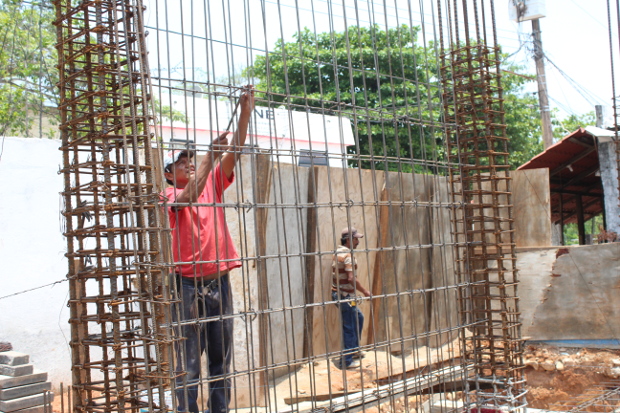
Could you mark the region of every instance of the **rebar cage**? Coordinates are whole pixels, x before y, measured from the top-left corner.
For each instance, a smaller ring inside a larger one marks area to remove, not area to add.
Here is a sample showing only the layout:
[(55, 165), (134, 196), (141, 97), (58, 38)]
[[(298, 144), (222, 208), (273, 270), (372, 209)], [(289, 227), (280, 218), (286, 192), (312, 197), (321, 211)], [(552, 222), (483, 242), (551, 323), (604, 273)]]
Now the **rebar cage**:
[[(399, 1), (277, 1), (224, 0), (220, 1), (55, 1), (59, 59), (66, 216), (71, 300), (74, 411), (187, 411), (223, 408), (276, 411), (353, 410), (409, 411), (433, 407), (450, 410), (481, 408), (517, 410), (525, 404), (518, 314), (517, 279), (500, 69), (492, 1)], [(176, 167), (182, 159), (196, 163), (195, 176), (212, 169), (205, 184)], [(233, 131), (224, 155), (211, 143), (225, 131)], [(253, 89), (256, 106), (248, 112), (247, 99)], [(348, 295), (348, 283), (358, 292)]]

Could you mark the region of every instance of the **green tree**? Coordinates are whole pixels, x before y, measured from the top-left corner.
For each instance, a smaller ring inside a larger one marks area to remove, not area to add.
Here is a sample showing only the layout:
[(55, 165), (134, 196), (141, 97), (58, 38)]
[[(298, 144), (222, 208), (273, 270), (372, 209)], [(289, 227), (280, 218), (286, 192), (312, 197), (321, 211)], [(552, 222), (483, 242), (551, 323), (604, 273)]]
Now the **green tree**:
[(560, 140), (565, 136), (575, 131), (579, 128), (584, 128), (588, 126), (596, 124), (596, 117), (594, 111), (580, 115), (572, 114), (562, 120), (560, 120), (555, 117), (551, 120), (554, 128), (553, 132), (555, 140)]
[(432, 157), (436, 150), (434, 121), (440, 113), (436, 102), (428, 96), (438, 93), (430, 86), (429, 77), (433, 75), (428, 70), (431, 64), (423, 48), (417, 44), (418, 28), (404, 25), (385, 31), (376, 26), (366, 28), (354, 26), (341, 33), (324, 33), (316, 34), (307, 29), (295, 35), (295, 40), (289, 43), (278, 41), (273, 52), (256, 58), (254, 65), (248, 68), (244, 74), (259, 80), (257, 87), (270, 93), (269, 100), (276, 102), (284, 102), (326, 114), (344, 114), (351, 119), (359, 140), (359, 148), (352, 148), (350, 152), (363, 154), (359, 161), (362, 167), (371, 167), (370, 157), (374, 157), (374, 167), (393, 169), (399, 167), (409, 170), (413, 170), (413, 164), (405, 165), (410, 158)]
[[(445, 150), (441, 140), (443, 136), (439, 121), (441, 117), (441, 96), (439, 66), (435, 53), (435, 45), (421, 46), (418, 39), (419, 28), (404, 25), (383, 31), (377, 26), (348, 28), (345, 32), (315, 34), (306, 28), (287, 43), (279, 40), (268, 55), (257, 57), (253, 65), (246, 70), (245, 75), (259, 79), (257, 87), (268, 92), (268, 101), (282, 102), (320, 113), (343, 114), (352, 120), (359, 142), (359, 148), (350, 148), (350, 152), (360, 154), (359, 162), (353, 161), (353, 165), (409, 171), (429, 171), (410, 159), (443, 160)], [(537, 101), (535, 97), (524, 93), (523, 88), (530, 79), (513, 73), (520, 67), (508, 66), (509, 70), (502, 75), (508, 136), (512, 139), (510, 143), (510, 164), (515, 167), (526, 161), (542, 149)], [(435, 168), (430, 168), (430, 172), (443, 173)]]
[(51, 3), (43, 2), (35, 4), (14, 0), (0, 0), (0, 135), (15, 134), (29, 136), (34, 120), (33, 114), (43, 113), (47, 118), (58, 119), (56, 108), (58, 100), (56, 85), (58, 78), (55, 66), (57, 64), (56, 51), (54, 47), (56, 40), (54, 26), (50, 24), (55, 18)]
[(512, 66), (510, 72), (504, 70), (502, 78), (502, 86), (504, 90), (504, 105), (506, 129), (506, 134), (510, 139), (508, 144), (510, 169), (515, 169), (529, 160), (543, 150), (541, 117), (539, 109), (538, 98), (534, 95), (526, 93), (524, 89), (528, 83), (535, 79), (514, 74), (523, 68)]

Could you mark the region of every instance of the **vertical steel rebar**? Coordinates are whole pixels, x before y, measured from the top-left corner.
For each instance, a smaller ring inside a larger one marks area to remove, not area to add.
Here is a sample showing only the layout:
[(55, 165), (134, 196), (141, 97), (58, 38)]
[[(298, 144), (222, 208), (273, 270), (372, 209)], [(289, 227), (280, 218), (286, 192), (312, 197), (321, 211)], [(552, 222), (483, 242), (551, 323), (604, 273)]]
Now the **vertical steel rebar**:
[[(475, 325), (470, 334), (464, 334), (465, 360), (473, 362), (475, 373), (470, 389), (470, 395), (477, 405), (517, 409), (525, 404), (522, 350), (517, 289), (517, 274), (508, 154), (500, 71), (499, 49), (486, 34), (481, 38), (478, 26), (487, 27), (486, 14), (493, 17), (492, 27), (495, 32), (494, 10), (486, 11), (484, 2), (469, 4), (464, 1), (462, 7), (463, 23), (461, 27), (456, 16), (459, 7), (455, 0), (454, 6), (453, 33), (465, 33), (464, 41), (442, 44), (442, 74), (444, 87), (443, 100), (448, 133), (448, 157), (453, 167), (450, 171), (453, 202), (463, 205), (456, 210), (453, 228), (457, 241), (457, 267), (462, 281), (470, 285), (461, 292), (461, 312), (465, 320)], [(469, 20), (473, 13), (476, 35), (469, 33)]]
[[(191, 208), (220, 208), (238, 219), (244, 278), (251, 272), (261, 281), (254, 297), (250, 280), (237, 283), (245, 308), (226, 316), (245, 326), (245, 357), (229, 376), (240, 382), (247, 375), (248, 399), (272, 406), (267, 389), (281, 372), (289, 374), (291, 400), (300, 365), (322, 361), (329, 368), (344, 352), (328, 342), (339, 333), (328, 331), (337, 304), (324, 297), (322, 278), (338, 245), (337, 227), (363, 224), (362, 231), (377, 231), (378, 242), (356, 252), (358, 257), (379, 262), (374, 269), (368, 264), (368, 278), (375, 277), (372, 296), (361, 300), (361, 305), (372, 303), (377, 330), (383, 322), (383, 337), (369, 335), (365, 349), (386, 353), (386, 380), (401, 380), (405, 390), (384, 391), (379, 398), (396, 406), (397, 398), (426, 391), (408, 378), (431, 371), (445, 387), (452, 383), (451, 358), (445, 357), (447, 369), (435, 368), (429, 355), (432, 338), (460, 333), (468, 394), (478, 405), (517, 409), (524, 404), (516, 262), (506, 130), (493, 7), (488, 13), (484, 1), (459, 6), (455, 0), (445, 14), (438, 0), (442, 77), (444, 120), (433, 118), (440, 103), (432, 75), (413, 74), (406, 78), (404, 51), (419, 46), (402, 42), (399, 35), (387, 40), (387, 64), (380, 68), (381, 52), (351, 41), (357, 31), (346, 29), (346, 57), (326, 43), (327, 53), (305, 58), (301, 41), (298, 46), (304, 92), (294, 92), (289, 83), (297, 59), (292, 49), (281, 54), (286, 76), (284, 92), (262, 91), (265, 107), (285, 106), (291, 126), (294, 112), (306, 111), (310, 151), (315, 143), (324, 144), (327, 164), (319, 175), (326, 180), (320, 190), (313, 158), (305, 192), (299, 189), (302, 151), (293, 146), (285, 157), (274, 132), (261, 171), (254, 153), (249, 178), (237, 165), (237, 200), (223, 199), (208, 205), (193, 203)], [(141, 0), (55, 1), (60, 75), (59, 79), (67, 249), (69, 263), (73, 394), (71, 411), (167, 411), (165, 395), (173, 377), (169, 307), (172, 301), (166, 283), (171, 257), (166, 256), (166, 220), (160, 207), (160, 171), (156, 170), (157, 154), (152, 148), (153, 119), (149, 105), (151, 92)], [(327, 116), (338, 116), (339, 128), (349, 127), (348, 115), (377, 134), (369, 134), (369, 153), (359, 154), (359, 129), (355, 129), (357, 154), (329, 153), (327, 136), (312, 140), (310, 115), (318, 116), (325, 127)], [(194, 87), (201, 86), (217, 113), (218, 87), (231, 93), (239, 87), (194, 80), (194, 72), (176, 86), (168, 79), (169, 92), (178, 87), (187, 107), (196, 104)], [(186, 41), (191, 44), (192, 65), (198, 42), (204, 40), (206, 50), (221, 41), (231, 52), (228, 72), (237, 46), (225, 30), (224, 40), (211, 38), (210, 26), (202, 40), (191, 22), (191, 34), (180, 24), (184, 66)], [(313, 63), (319, 67), (318, 91), (310, 99), (306, 90), (306, 65)], [(373, 7), (368, 6), (371, 45), (392, 28), (377, 25)], [(438, 200), (444, 176), (427, 177), (425, 173), (448, 170), (452, 200)], [(309, 324), (303, 336), (282, 335), (284, 343), (273, 342), (286, 326), (296, 325), (295, 320)], [(433, 129), (447, 131), (446, 160), (439, 160)], [(454, 211), (453, 235), (432, 224), (441, 220), (447, 207)], [(332, 381), (341, 380), (346, 391), (349, 372), (329, 370), (325, 377), (331, 397)], [(301, 277), (305, 301), (300, 304), (290, 299), (294, 277)], [(454, 320), (448, 307), (451, 296), (459, 294), (461, 320)], [(294, 177), (293, 201), (285, 201), (285, 169)], [(336, 92), (332, 97), (321, 90), (331, 75)], [(359, 193), (371, 180), (374, 198), (364, 199)], [(449, 21), (449, 43), (444, 45), (442, 15)], [(368, 171), (350, 169), (351, 160), (371, 165)], [(367, 95), (374, 85), (379, 105), (372, 107)], [(293, 264), (298, 261), (312, 271), (296, 275)], [(213, 320), (199, 316), (185, 322), (205, 325)], [(211, 151), (187, 138), (184, 147)], [(268, 223), (278, 248), (267, 245)], [(207, 375), (200, 377), (199, 388), (215, 380)], [(341, 169), (329, 164), (329, 157), (340, 158)], [(453, 252), (456, 259), (456, 278), (449, 266)], [(252, 319), (258, 314), (260, 331), (254, 333)], [(200, 128), (195, 124), (184, 131), (188, 137)], [(431, 248), (443, 256), (434, 265)], [(362, 387), (372, 386), (371, 379), (361, 376)], [(390, 280), (381, 278), (388, 268), (395, 276)], [(401, 104), (395, 90), (401, 87), (405, 90)], [(337, 12), (327, 7), (331, 25)], [(336, 41), (334, 25), (326, 37)], [(294, 218), (284, 219), (291, 210), (300, 212)], [(468, 32), (472, 15), (476, 33)], [(346, 28), (349, 10), (342, 8)], [(310, 379), (313, 389), (319, 384), (314, 376)], [(431, 280), (433, 271), (445, 277)], [(415, 308), (424, 313), (417, 322)], [(366, 224), (372, 214), (377, 224)], [(280, 36), (285, 37), (281, 15)], [(376, 15), (389, 15), (388, 7)], [(291, 166), (280, 160), (290, 156)]]
[(170, 336), (163, 327), (169, 302), (165, 280), (169, 268), (162, 258), (162, 242), (164, 231), (161, 225), (158, 177), (154, 172), (152, 149), (153, 117), (149, 106), (150, 84), (142, 18), (143, 8), (141, 1), (86, 1), (56, 0), (55, 4), (60, 79), (59, 83), (64, 185), (63, 195), (70, 283), (70, 314), (73, 384), (72, 410), (84, 412), (105, 411), (138, 411), (142, 406), (154, 411), (165, 411), (164, 395), (172, 374), (167, 358)]

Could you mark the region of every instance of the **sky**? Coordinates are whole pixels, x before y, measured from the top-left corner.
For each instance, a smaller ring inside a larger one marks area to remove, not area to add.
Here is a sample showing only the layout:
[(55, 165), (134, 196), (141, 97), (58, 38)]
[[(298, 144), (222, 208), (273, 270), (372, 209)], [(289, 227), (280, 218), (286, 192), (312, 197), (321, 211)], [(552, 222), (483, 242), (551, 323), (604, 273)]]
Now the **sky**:
[[(423, 29), (421, 34), (426, 41), (438, 38), (436, 0), (206, 0), (145, 0), (147, 29), (155, 31), (148, 37), (152, 72), (155, 76), (177, 78), (185, 71), (186, 78), (202, 79), (207, 72), (211, 82), (238, 77), (237, 71), (251, 63), (255, 56), (273, 49), (278, 37), (290, 41), (295, 32), (307, 26), (314, 32), (341, 31), (347, 26), (377, 24), (383, 27), (393, 27), (399, 24), (419, 25)], [(561, 118), (574, 114), (580, 115), (594, 110), (594, 105), (604, 105), (607, 118), (611, 117), (612, 82), (607, 7), (607, 0), (529, 0), (545, 4), (546, 16), (540, 19), (543, 48), (548, 59), (545, 63), (550, 106), (557, 109)], [(522, 73), (533, 75), (535, 70), (531, 49), (532, 26), (530, 21), (518, 23), (510, 20), (508, 12), (510, 4), (516, 0), (494, 0), (498, 42), (504, 51), (512, 55), (508, 61), (523, 66)], [(618, 55), (618, 20), (612, 18), (614, 61), (616, 68), (617, 94), (620, 94), (620, 59)], [(615, 0), (610, 0), (613, 16), (617, 16)], [(537, 86), (533, 81), (527, 92), (536, 92)], [(477, 0), (488, 4), (491, 0)], [(207, 43), (204, 38), (213, 39)]]
[[(550, 61), (544, 62), (548, 83), (548, 94), (550, 98), (550, 105), (559, 109), (561, 114), (581, 114), (595, 110), (593, 105), (605, 105), (606, 115), (611, 116), (612, 78), (610, 63), (610, 46), (608, 26), (607, 0), (546, 0), (546, 17), (539, 19), (544, 52)], [(499, 1), (497, 17), (498, 35), (500, 43), (505, 44), (506, 51), (519, 50), (520, 41), (528, 38), (532, 31), (531, 21), (517, 23), (508, 19), (508, 7), (500, 7), (501, 3), (508, 4), (509, 0)], [(618, 20), (613, 21), (613, 16), (617, 16), (615, 6), (616, 0), (611, 0), (614, 49), (614, 60), (616, 83), (620, 82), (620, 61), (618, 55)], [(531, 55), (522, 49), (512, 60), (516, 63), (527, 65), (533, 74), (535, 71)], [(620, 84), (616, 84), (616, 95), (620, 94)]]

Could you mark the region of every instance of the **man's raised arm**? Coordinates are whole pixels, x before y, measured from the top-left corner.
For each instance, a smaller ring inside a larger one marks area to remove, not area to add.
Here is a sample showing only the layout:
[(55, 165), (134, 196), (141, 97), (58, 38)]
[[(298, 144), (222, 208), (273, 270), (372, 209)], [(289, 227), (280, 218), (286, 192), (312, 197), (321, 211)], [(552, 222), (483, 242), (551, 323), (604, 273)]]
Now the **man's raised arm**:
[(250, 116), (254, 108), (254, 94), (253, 85), (248, 85), (240, 97), (240, 101), (241, 113), (239, 117), (237, 128), (232, 138), (230, 147), (231, 151), (225, 153), (222, 157), (221, 162), (221, 166), (228, 179), (231, 177), (236, 163), (239, 158), (242, 149), (245, 144)]
[(228, 149), (228, 141), (227, 136), (230, 132), (224, 132), (211, 143), (212, 153), (207, 153), (204, 158), (195, 174), (190, 174), (188, 182), (181, 192), (177, 196), (174, 202), (181, 203), (197, 202), (199, 196), (204, 190), (209, 174), (213, 168), (214, 162)]

